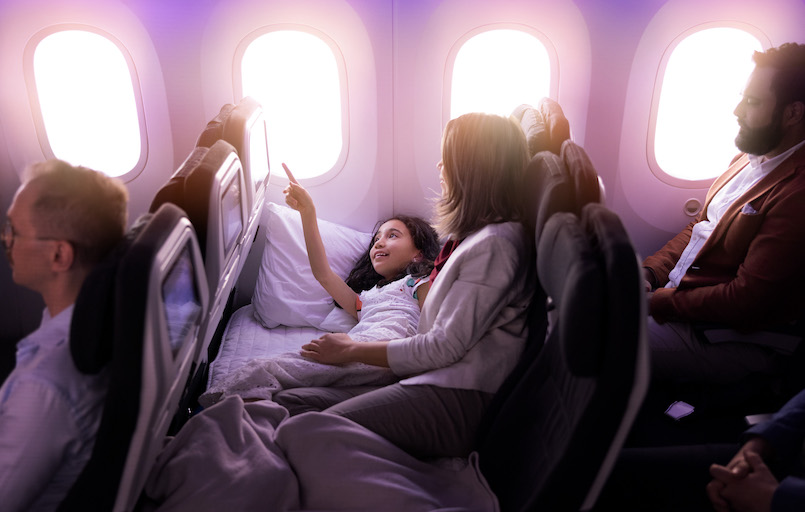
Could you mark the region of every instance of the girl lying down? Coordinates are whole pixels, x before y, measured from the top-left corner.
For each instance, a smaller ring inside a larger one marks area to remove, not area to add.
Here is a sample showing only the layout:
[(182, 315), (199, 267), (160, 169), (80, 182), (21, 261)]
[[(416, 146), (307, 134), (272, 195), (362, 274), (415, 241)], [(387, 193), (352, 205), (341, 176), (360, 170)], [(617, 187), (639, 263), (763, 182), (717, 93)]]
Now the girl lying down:
[[(399, 339), (416, 334), (421, 308), (430, 286), (429, 277), (439, 250), (438, 237), (433, 227), (418, 217), (396, 216), (382, 223), (374, 235), (366, 252), (360, 257), (345, 281), (330, 268), (319, 230), (315, 207), (311, 196), (296, 180), (288, 168), (283, 164), (289, 179), (289, 185), (284, 191), (287, 204), (300, 213), (309, 261), (314, 276), (340, 307), (359, 322), (348, 333), (352, 339), (361, 341)], [(300, 387), (379, 385), (389, 384), (399, 379), (389, 369), (358, 363), (336, 366), (316, 363), (293, 352), (270, 358), (253, 360), (220, 381), (200, 397), (199, 402), (207, 407), (228, 395), (237, 394), (246, 399), (269, 399), (278, 390)], [(320, 340), (333, 335), (325, 334)]]

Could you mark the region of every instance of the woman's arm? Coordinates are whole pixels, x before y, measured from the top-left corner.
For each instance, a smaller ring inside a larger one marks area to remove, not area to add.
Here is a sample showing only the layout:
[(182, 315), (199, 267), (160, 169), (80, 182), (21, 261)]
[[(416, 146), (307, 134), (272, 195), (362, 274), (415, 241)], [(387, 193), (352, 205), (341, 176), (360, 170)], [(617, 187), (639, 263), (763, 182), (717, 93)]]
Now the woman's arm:
[(357, 294), (330, 268), (319, 230), (314, 203), (309, 193), (296, 180), (284, 162), (283, 166), (289, 179), (289, 185), (284, 191), (287, 204), (300, 213), (308, 256), (313, 274), (316, 279), (339, 305), (354, 318), (358, 318), (356, 302)]

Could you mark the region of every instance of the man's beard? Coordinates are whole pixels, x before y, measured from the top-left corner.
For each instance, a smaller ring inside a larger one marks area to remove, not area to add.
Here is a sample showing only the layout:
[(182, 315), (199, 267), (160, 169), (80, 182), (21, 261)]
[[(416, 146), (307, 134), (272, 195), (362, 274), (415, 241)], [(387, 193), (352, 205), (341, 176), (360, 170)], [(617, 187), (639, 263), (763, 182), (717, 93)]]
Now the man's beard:
[(735, 143), (738, 149), (749, 154), (761, 156), (767, 154), (780, 145), (784, 136), (784, 132), (781, 125), (782, 111), (776, 108), (770, 123), (764, 127), (756, 128), (750, 128), (741, 126), (738, 134), (735, 139)]

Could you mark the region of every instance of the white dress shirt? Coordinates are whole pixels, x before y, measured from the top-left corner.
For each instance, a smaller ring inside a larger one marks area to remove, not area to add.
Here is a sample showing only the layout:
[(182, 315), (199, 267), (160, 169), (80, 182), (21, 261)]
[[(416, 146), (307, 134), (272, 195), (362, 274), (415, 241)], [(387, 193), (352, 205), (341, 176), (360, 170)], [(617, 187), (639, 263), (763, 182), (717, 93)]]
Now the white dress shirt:
[(0, 389), (0, 507), (4, 511), (50, 511), (56, 509), (89, 459), (100, 419), (107, 386), (106, 371), (94, 376), (81, 374), (75, 367), (70, 352), (68, 339), (73, 307), (71, 306), (52, 318), (45, 309), (40, 327), (17, 344), (17, 364)]

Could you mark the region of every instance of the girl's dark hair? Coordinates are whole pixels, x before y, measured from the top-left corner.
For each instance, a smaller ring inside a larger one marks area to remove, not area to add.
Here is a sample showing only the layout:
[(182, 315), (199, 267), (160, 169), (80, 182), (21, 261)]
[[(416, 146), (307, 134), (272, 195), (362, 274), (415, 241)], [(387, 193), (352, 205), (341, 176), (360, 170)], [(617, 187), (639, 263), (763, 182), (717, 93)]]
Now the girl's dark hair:
[[(421, 218), (402, 215), (397, 215), (379, 223), (375, 226), (374, 233), (366, 251), (358, 260), (345, 281), (350, 288), (357, 293), (398, 280), (409, 274), (414, 277), (422, 277), (430, 274), (433, 268), (433, 262), (440, 251), (440, 246), (437, 234), (434, 228)], [(370, 251), (373, 246), (379, 227), (390, 220), (398, 220), (406, 226), (412, 238), (414, 245), (422, 254), (422, 261), (412, 262), (398, 275), (390, 279), (385, 279), (375, 271), (370, 259)]]

